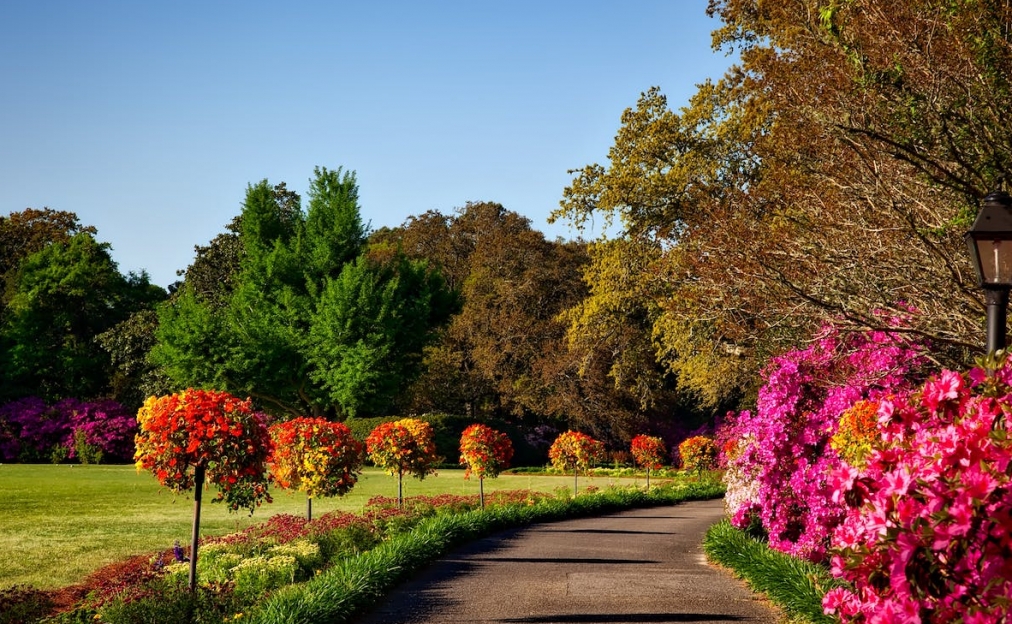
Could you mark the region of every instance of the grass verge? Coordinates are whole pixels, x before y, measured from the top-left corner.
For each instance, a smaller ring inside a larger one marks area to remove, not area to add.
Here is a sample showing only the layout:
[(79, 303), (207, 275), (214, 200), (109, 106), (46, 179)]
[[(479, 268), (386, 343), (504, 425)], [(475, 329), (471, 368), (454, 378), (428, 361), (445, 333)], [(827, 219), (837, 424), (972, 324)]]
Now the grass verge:
[(372, 606), (387, 592), (416, 571), (460, 544), (510, 528), (539, 522), (601, 514), (634, 507), (658, 505), (713, 498), (723, 494), (723, 486), (715, 483), (697, 483), (653, 489), (650, 493), (631, 489), (611, 489), (570, 499), (560, 498), (540, 502), (531, 506), (511, 505), (458, 514), (440, 515), (423, 521), (409, 533), (398, 536), (363, 554), (346, 559), (307, 582), (281, 589), (259, 604), (243, 621), (261, 624), (293, 624), (309, 622), (349, 623), (355, 615)]
[(817, 623), (833, 623), (835, 619), (823, 614), (822, 598), (827, 591), (842, 584), (833, 578), (825, 567), (770, 549), (765, 543), (732, 526), (726, 519), (709, 529), (704, 540), (704, 551), (710, 560), (728, 568), (738, 577), (745, 580), (753, 591), (761, 593), (784, 610), (793, 621)]

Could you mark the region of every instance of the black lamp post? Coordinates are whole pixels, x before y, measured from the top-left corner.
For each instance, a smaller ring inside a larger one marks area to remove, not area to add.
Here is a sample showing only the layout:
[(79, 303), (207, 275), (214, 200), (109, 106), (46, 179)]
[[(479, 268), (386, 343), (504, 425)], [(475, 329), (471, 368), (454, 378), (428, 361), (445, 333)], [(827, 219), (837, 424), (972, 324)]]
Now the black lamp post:
[(1012, 287), (1012, 197), (1006, 192), (993, 192), (984, 199), (983, 206), (971, 229), (965, 236), (977, 273), (980, 286), (985, 290), (985, 299), (987, 306), (987, 351), (989, 355), (1006, 346), (1006, 323), (1009, 292)]

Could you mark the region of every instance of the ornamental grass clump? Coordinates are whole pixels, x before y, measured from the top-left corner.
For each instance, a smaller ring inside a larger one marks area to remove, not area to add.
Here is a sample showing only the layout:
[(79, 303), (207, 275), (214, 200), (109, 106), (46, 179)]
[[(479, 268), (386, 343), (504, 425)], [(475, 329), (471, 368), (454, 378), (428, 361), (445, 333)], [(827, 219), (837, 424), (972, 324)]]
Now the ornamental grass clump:
[(549, 459), (554, 467), (563, 471), (573, 470), (574, 476), (574, 497), (578, 492), (578, 475), (581, 470), (585, 472), (596, 462), (602, 461), (605, 456), (604, 444), (585, 434), (569, 430), (559, 435), (549, 449)]
[(460, 443), (460, 463), (466, 467), (464, 478), (467, 479), (473, 474), (477, 476), (479, 481), (479, 497), (480, 507), (484, 510), (485, 502), (483, 483), (485, 477), (496, 478), (504, 469), (508, 468), (514, 452), (512, 443), (507, 435), (483, 424), (472, 424), (462, 432)]
[(364, 461), (364, 445), (354, 438), (350, 429), (342, 423), (332, 422), (322, 418), (296, 418), (291, 420), (277, 423), (269, 429), (274, 448), (269, 464), (272, 480), (281, 488), (305, 492), (307, 499), (307, 519), (312, 520), (312, 498), (342, 496), (354, 487)]
[(649, 491), (650, 485), (650, 472), (663, 468), (665, 457), (667, 453), (665, 445), (661, 438), (653, 436), (641, 435), (637, 435), (631, 441), (631, 455), (637, 465), (645, 469), (646, 473), (646, 486)]
[(429, 474), (434, 474), (436, 465), (442, 460), (437, 454), (434, 442), (434, 433), (431, 425), (419, 419), (408, 418), (378, 425), (369, 435), (366, 440), (367, 452), (374, 464), (398, 478), (398, 505), (403, 507), (403, 477), (406, 472), (420, 480)]

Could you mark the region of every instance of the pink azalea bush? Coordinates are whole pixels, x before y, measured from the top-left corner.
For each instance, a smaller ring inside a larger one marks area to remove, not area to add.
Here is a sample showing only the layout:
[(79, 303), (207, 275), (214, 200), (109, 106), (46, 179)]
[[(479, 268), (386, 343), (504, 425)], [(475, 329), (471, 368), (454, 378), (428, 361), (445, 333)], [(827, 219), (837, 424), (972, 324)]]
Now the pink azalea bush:
[(843, 622), (963, 622), (977, 624), (1006, 621), (1012, 593), (1012, 443), (1008, 437), (1006, 415), (1012, 411), (1012, 364), (1007, 360), (991, 373), (977, 367), (964, 376), (947, 370), (932, 378), (918, 391), (881, 399), (877, 414), (882, 433), (860, 470), (841, 462), (831, 473), (832, 500), (846, 507), (845, 518), (832, 535), (831, 568), (834, 575), (849, 581), (850, 587), (831, 590), (824, 598), (825, 613), (838, 615)]
[(841, 415), (858, 400), (882, 398), (902, 391), (923, 377), (927, 360), (923, 355), (926, 346), (896, 332), (844, 333), (828, 325), (806, 349), (792, 351), (771, 360), (764, 372), (765, 383), (760, 389), (755, 410), (731, 414), (718, 435), (721, 465), (726, 468), (727, 504), (733, 523), (741, 529), (758, 520), (768, 535), (770, 547), (818, 562), (824, 558), (831, 531), (845, 518), (845, 506), (833, 500), (829, 477), (840, 464), (838, 453), (829, 445)]

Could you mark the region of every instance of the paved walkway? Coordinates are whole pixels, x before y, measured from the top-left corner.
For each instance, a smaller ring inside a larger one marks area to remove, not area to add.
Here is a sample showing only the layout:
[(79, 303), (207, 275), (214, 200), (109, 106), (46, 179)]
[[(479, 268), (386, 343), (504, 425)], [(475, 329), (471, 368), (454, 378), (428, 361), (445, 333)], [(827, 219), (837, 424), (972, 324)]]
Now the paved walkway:
[(360, 624), (493, 623), (677, 623), (778, 622), (777, 616), (738, 581), (706, 564), (700, 545), (706, 529), (723, 516), (722, 500), (684, 503), (676, 506), (632, 510), (607, 516), (541, 524), (498, 534), (462, 547), (432, 565), (388, 596), (379, 607), (359, 620)]

